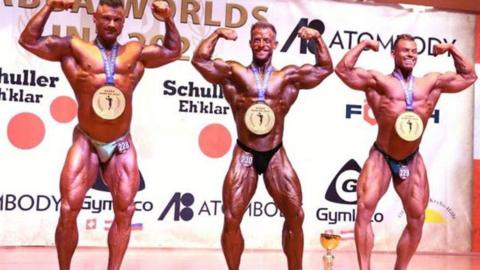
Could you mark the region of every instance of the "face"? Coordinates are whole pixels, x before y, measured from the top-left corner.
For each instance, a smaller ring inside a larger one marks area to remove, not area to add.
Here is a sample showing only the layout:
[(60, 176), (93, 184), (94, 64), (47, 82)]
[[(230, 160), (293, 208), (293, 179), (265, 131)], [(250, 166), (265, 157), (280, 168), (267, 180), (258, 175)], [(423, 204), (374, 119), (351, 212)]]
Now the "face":
[(273, 52), (277, 45), (276, 36), (274, 32), (269, 28), (255, 28), (251, 34), (250, 46), (252, 50), (253, 58), (254, 60), (262, 63), (267, 61), (271, 59)]
[(97, 9), (94, 15), (94, 22), (96, 25), (97, 34), (103, 41), (111, 43), (115, 42), (122, 31), (124, 22), (125, 21), (124, 10), (122, 6), (116, 7), (112, 7), (105, 5), (100, 5)]
[(403, 70), (412, 70), (416, 63), (417, 59), (417, 47), (415, 42), (410, 40), (405, 40), (403, 39), (398, 42), (396, 48), (392, 51), (392, 55), (394, 58), (396, 68), (399, 68)]

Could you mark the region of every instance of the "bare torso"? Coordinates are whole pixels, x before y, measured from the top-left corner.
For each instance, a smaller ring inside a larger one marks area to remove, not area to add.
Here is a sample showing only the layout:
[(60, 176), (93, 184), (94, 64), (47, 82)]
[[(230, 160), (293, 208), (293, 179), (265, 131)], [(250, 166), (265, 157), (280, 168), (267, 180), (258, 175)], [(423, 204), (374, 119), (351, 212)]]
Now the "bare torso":
[[(406, 110), (405, 94), (401, 84), (398, 80), (391, 76), (382, 75), (375, 72), (374, 75), (377, 81), (377, 89), (367, 89), (366, 94), (368, 102), (374, 114), (378, 124), (378, 132), (376, 140), (377, 144), (392, 157), (399, 160), (404, 158), (418, 149), (422, 137), (414, 141), (410, 142), (406, 141), (399, 137), (395, 130), (395, 123), (398, 116)], [(421, 78), (416, 78), (415, 82), (414, 93), (413, 110), (421, 118), (425, 128), (439, 98), (441, 93), (440, 89), (432, 89), (435, 82), (433, 76), (428, 75)]]
[[(117, 118), (112, 120), (105, 120), (96, 115), (92, 106), (92, 99), (95, 91), (106, 84), (106, 77), (104, 65), (100, 50), (95, 44), (89, 43), (77, 38), (72, 38), (71, 42), (72, 52), (72, 56), (68, 56), (63, 59), (61, 63), (62, 68), (74, 91), (78, 104), (78, 119), (80, 128), (85, 131), (88, 135), (96, 140), (104, 142), (109, 142), (115, 140), (129, 131), (132, 115), (132, 97), (134, 89), (144, 73), (144, 65), (139, 60), (143, 46), (136, 42), (130, 42), (124, 45), (119, 46), (115, 69), (114, 86), (121, 90), (125, 97), (126, 103), (125, 111)], [(110, 55), (109, 50), (106, 55)]]
[(249, 147), (258, 151), (267, 151), (272, 149), (281, 143), (283, 138), (284, 120), (291, 106), (295, 101), (298, 95), (298, 89), (286, 79), (286, 73), (285, 69), (273, 71), (268, 83), (268, 88), (266, 92), (266, 104), (270, 106), (274, 112), (275, 116), (275, 124), (272, 130), (266, 135), (257, 135), (249, 131), (245, 124), (244, 117), (248, 108), (259, 100), (258, 95), (259, 92), (256, 86), (256, 82), (253, 71), (249, 67), (245, 67), (235, 62), (230, 62), (233, 68), (233, 74), (231, 79), (227, 83), (223, 85), (225, 98), (231, 106), (237, 129), (238, 139)]

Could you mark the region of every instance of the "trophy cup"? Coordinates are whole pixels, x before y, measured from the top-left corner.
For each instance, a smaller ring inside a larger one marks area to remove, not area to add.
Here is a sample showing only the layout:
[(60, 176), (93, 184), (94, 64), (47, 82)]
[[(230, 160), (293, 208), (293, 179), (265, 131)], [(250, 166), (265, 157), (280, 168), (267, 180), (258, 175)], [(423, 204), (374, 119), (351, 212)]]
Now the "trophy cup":
[(323, 232), (320, 237), (320, 241), (323, 248), (327, 250), (327, 252), (323, 257), (324, 266), (324, 270), (333, 270), (333, 262), (335, 257), (332, 253), (332, 250), (336, 248), (341, 240), (341, 236), (339, 235), (333, 234), (333, 230), (326, 230), (324, 234)]

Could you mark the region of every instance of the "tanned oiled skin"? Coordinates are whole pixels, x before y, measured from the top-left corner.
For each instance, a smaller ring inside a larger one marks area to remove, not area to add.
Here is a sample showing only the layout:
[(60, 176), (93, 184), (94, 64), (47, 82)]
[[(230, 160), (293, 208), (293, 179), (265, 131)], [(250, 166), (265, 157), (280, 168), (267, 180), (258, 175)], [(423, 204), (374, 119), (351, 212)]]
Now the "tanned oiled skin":
[[(395, 130), (395, 121), (400, 114), (406, 111), (405, 94), (400, 82), (390, 74), (386, 75), (374, 70), (366, 70), (354, 67), (361, 53), (367, 48), (378, 52), (379, 42), (371, 40), (365, 40), (348, 52), (335, 68), (336, 73), (350, 88), (366, 92), (367, 101), (375, 116), (378, 126), (376, 144), (390, 156), (397, 160), (401, 160), (418, 150), (422, 137), (410, 142), (401, 139)], [(368, 158), (363, 167), (357, 185), (357, 214), (355, 226), (355, 237), (359, 266), (361, 270), (370, 270), (370, 258), (373, 247), (374, 237), (370, 221), (378, 203), (387, 190), (392, 176), (390, 169), (382, 154), (377, 149), (372, 148)], [(429, 189), (426, 168), (419, 152), (408, 165), (410, 175), (407, 180), (402, 180), (397, 176), (393, 176), (394, 187), (402, 202), (407, 218), (407, 224), (398, 243), (395, 270), (405, 270), (417, 248), (420, 241), (429, 197)], [(456, 72), (438, 73), (429, 73), (422, 77), (416, 78), (414, 88), (413, 110), (421, 119), (425, 128), (439, 98), (442, 93), (456, 93), (472, 85), (476, 78), (472, 64), (451, 44), (439, 44), (434, 47), (435, 56), (449, 51), (453, 58)], [(411, 75), (417, 60), (417, 48), (414, 40), (400, 39), (397, 45), (392, 52), (395, 63), (395, 69), (401, 73), (405, 81)]]
[[(193, 57), (192, 63), (199, 72), (210, 82), (223, 85), (225, 98), (231, 107), (237, 129), (238, 140), (256, 151), (267, 151), (273, 149), (282, 142), (285, 116), (296, 99), (300, 89), (308, 89), (316, 87), (324, 79), (333, 72), (332, 62), (326, 46), (317, 31), (309, 28), (303, 28), (298, 31), (301, 38), (314, 41), (316, 45), (315, 65), (306, 64), (301, 67), (290, 65), (278, 70), (274, 70), (268, 82), (265, 101), (273, 110), (275, 117), (275, 124), (272, 130), (266, 135), (257, 135), (248, 130), (244, 121), (244, 116), (248, 108), (259, 100), (255, 77), (250, 66), (246, 66), (234, 61), (211, 60), (217, 41), (221, 38), (228, 40), (236, 40), (237, 36), (235, 31), (221, 27), (200, 43)], [(277, 206), (285, 216), (285, 221), (283, 229), (283, 248), (288, 260), (288, 269), (295, 270), (302, 269), (303, 239), (302, 225), (304, 216), (302, 208), (302, 197), (299, 179), (288, 159), (283, 146), (272, 158), (264, 175), (265, 184), (269, 193), (273, 198)], [(239, 163), (240, 156), (246, 152), (237, 146), (233, 152), (232, 162), (225, 178), (223, 189), (223, 202), (225, 218), (222, 236), (222, 246), (229, 270), (239, 270), (241, 254), (244, 248), (244, 242), (240, 228), (240, 224), (247, 207), (257, 187), (258, 175), (253, 166), (247, 167)], [(266, 68), (271, 65), (273, 52), (277, 45), (276, 36), (272, 29), (265, 27), (252, 28), (250, 44), (253, 57), (252, 61), (259, 69), (259, 74), (264, 75)]]
[[(139, 183), (139, 176), (136, 152), (129, 134), (127, 139), (131, 147), (124, 153), (115, 153), (107, 163), (100, 163), (96, 152), (85, 134), (97, 141), (111, 142), (128, 133), (131, 124), (133, 91), (144, 73), (145, 68), (156, 68), (180, 58), (181, 44), (179, 34), (173, 22), (171, 11), (166, 2), (157, 1), (152, 4), (152, 12), (165, 20), (166, 32), (163, 46), (145, 46), (137, 41), (119, 45), (115, 68), (114, 85), (125, 95), (126, 105), (124, 112), (115, 120), (105, 120), (96, 115), (92, 107), (92, 99), (95, 91), (106, 84), (106, 74), (100, 51), (95, 44), (73, 37), (42, 36), (43, 29), (53, 9), (67, 10), (73, 6), (73, 0), (49, 0), (31, 19), (22, 33), (19, 42), (25, 49), (45, 60), (60, 62), (62, 69), (74, 92), (78, 103), (78, 125), (82, 132), (75, 128), (73, 132), (73, 142), (68, 152), (60, 178), (61, 206), (60, 216), (56, 231), (56, 244), (60, 270), (70, 269), (71, 260), (78, 242), (78, 231), (76, 221), (86, 193), (94, 183), (99, 169), (112, 195), (115, 217), (108, 234), (109, 254), (108, 270), (119, 269), (129, 241), (131, 220), (135, 209), (133, 204)], [(111, 55), (111, 50), (122, 30), (125, 18), (124, 7), (99, 4), (93, 18), (96, 25), (97, 35), (96, 39), (105, 47), (107, 55)]]

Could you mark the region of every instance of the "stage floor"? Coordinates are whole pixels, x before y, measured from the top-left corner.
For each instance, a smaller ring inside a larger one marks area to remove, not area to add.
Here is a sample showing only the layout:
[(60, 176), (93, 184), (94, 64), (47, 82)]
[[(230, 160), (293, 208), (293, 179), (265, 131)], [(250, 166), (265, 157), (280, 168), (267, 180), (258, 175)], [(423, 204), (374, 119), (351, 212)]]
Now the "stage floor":
[[(127, 252), (123, 264), (122, 270), (223, 270), (227, 269), (221, 250), (187, 249), (164, 249), (130, 248)], [(58, 269), (57, 265), (55, 249), (51, 247), (0, 247), (0, 270), (47, 270)], [(410, 265), (409, 270), (480, 270), (480, 254), (428, 254), (416, 253)], [(242, 258), (241, 270), (278, 270), (287, 269), (286, 260), (281, 251), (275, 251), (246, 250)], [(108, 250), (104, 248), (79, 248), (75, 254), (72, 265), (72, 270), (106, 270)], [(374, 253), (372, 259), (372, 270), (386, 270), (393, 269), (395, 257), (394, 253)], [(336, 252), (336, 270), (352, 270), (359, 269), (356, 265), (356, 256), (354, 252)], [(322, 270), (322, 252), (306, 251), (304, 255), (304, 270)]]

